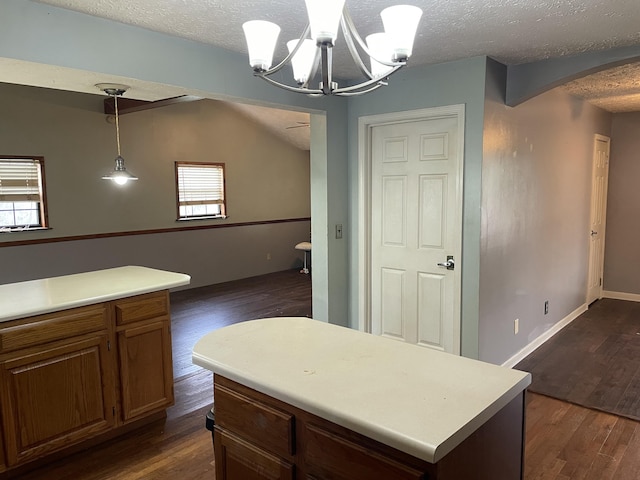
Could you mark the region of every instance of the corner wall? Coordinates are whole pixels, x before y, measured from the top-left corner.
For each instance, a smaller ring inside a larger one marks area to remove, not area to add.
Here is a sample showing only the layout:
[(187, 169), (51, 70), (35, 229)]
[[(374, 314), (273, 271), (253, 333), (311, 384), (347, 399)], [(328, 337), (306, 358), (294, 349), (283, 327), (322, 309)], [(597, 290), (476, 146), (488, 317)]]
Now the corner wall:
[[(493, 363), (501, 364), (585, 303), (588, 268), (589, 227), (591, 180), (594, 134), (610, 135), (611, 115), (557, 89), (543, 94), (513, 108), (504, 105), (505, 66), (489, 59), (488, 63), (484, 126), (484, 158), (482, 170), (482, 223), (480, 265), (480, 282), (479, 359)], [(514, 335), (514, 321), (519, 318), (519, 333)], [(544, 314), (544, 301), (549, 300), (549, 314)]]

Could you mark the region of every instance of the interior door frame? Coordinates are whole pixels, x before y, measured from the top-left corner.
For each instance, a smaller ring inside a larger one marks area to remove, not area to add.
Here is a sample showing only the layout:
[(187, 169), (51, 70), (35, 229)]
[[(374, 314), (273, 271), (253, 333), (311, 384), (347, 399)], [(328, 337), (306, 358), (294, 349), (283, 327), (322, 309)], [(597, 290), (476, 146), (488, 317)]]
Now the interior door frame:
[(456, 287), (458, 298), (454, 311), (454, 317), (458, 319), (454, 327), (455, 342), (461, 349), (461, 309), (463, 198), (465, 119), (465, 104), (460, 104), (453, 105), (373, 115), (359, 117), (358, 122), (358, 279), (358, 330), (372, 332), (371, 317), (371, 194), (372, 170), (371, 164), (372, 156), (371, 145), (372, 129), (379, 126), (398, 123), (433, 119), (439, 117), (456, 115), (458, 124), (458, 148), (461, 156), (460, 167), (457, 189), (460, 208), (459, 217), (461, 232), (454, 253), (459, 271)]
[[(607, 152), (606, 180), (604, 187), (603, 204), (603, 227), (598, 234), (602, 233), (601, 252), (600, 263), (599, 268), (602, 275), (604, 274), (604, 260), (606, 235), (608, 192), (608, 185), (610, 161), (611, 143), (611, 138), (607, 136), (595, 133), (593, 143), (592, 161), (591, 168), (592, 172), (591, 179), (590, 211), (589, 222), (590, 229), (594, 212), (593, 196), (594, 194), (593, 188), (596, 166), (596, 150), (597, 142), (601, 141), (606, 143), (608, 147)], [(587, 282), (585, 295), (586, 303), (589, 304), (589, 280), (591, 276), (591, 261), (593, 253), (591, 239), (589, 242), (589, 251), (587, 261)], [(602, 294), (604, 290), (603, 282), (600, 282), (598, 297), (590, 302), (593, 302), (602, 298)]]

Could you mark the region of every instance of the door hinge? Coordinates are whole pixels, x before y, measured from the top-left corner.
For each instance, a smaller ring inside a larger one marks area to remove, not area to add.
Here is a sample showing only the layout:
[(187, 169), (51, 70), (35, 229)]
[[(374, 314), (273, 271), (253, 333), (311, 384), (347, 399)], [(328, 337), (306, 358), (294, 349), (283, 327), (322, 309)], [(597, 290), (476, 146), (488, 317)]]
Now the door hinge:
[(116, 415), (116, 409), (114, 405), (112, 408), (112, 413), (115, 418)]
[(107, 347), (108, 351), (111, 351), (111, 343), (109, 339), (107, 342)]
[(600, 278), (599, 281), (599, 286), (602, 286), (602, 278)]

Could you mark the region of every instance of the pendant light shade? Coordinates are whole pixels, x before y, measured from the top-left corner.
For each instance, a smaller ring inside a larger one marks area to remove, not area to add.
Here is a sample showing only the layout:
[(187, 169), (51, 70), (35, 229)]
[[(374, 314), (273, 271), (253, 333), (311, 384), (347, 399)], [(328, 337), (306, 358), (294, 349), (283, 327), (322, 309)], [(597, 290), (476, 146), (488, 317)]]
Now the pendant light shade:
[(254, 71), (267, 71), (271, 66), (276, 44), (281, 28), (274, 23), (260, 20), (253, 20), (244, 23), (243, 28), (247, 43), (249, 54), (249, 62)]
[(411, 56), (415, 36), (420, 19), (422, 15), (422, 10), (417, 7), (409, 5), (396, 5), (382, 10), (380, 15), (393, 52), (393, 61), (400, 61), (405, 60)]
[(389, 40), (386, 33), (377, 33), (366, 36), (366, 43), (371, 55), (370, 57), (371, 71), (374, 78), (381, 78), (392, 72), (393, 67), (382, 64), (377, 59), (388, 62), (392, 62), (393, 50), (389, 44)]
[(136, 176), (127, 171), (124, 164), (124, 159), (121, 155), (120, 146), (119, 117), (118, 104), (118, 97), (123, 95), (127, 91), (128, 87), (123, 85), (109, 84), (97, 84), (96, 87), (97, 87), (108, 95), (114, 98), (115, 121), (116, 131), (117, 153), (114, 169), (109, 173), (103, 176), (102, 179), (106, 180), (110, 180), (119, 185), (124, 185), (131, 180), (139, 180)]
[[(314, 41), (310, 39), (305, 39), (300, 46), (291, 60), (292, 67), (295, 81), (300, 85), (306, 84), (308, 80), (316, 59), (316, 46)], [(287, 42), (287, 46), (290, 53), (294, 50), (300, 40), (299, 39), (295, 39)]]
[(323, 44), (334, 45), (343, 11), (345, 0), (305, 0), (308, 14), (311, 31), (311, 37), (318, 45)]

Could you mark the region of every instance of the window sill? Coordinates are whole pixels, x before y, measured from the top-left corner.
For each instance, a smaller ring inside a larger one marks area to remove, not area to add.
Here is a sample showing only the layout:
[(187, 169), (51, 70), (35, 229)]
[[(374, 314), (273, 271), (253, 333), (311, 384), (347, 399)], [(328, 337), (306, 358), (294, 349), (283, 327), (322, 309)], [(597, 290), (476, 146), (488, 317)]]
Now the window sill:
[(209, 216), (205, 216), (183, 217), (177, 219), (176, 221), (180, 222), (184, 221), (203, 220), (221, 220), (229, 218), (229, 216), (225, 215), (213, 215)]
[(5, 227), (0, 227), (0, 234), (5, 233), (12, 233), (33, 232), (51, 230), (51, 228), (49, 227), (17, 227), (13, 228)]

